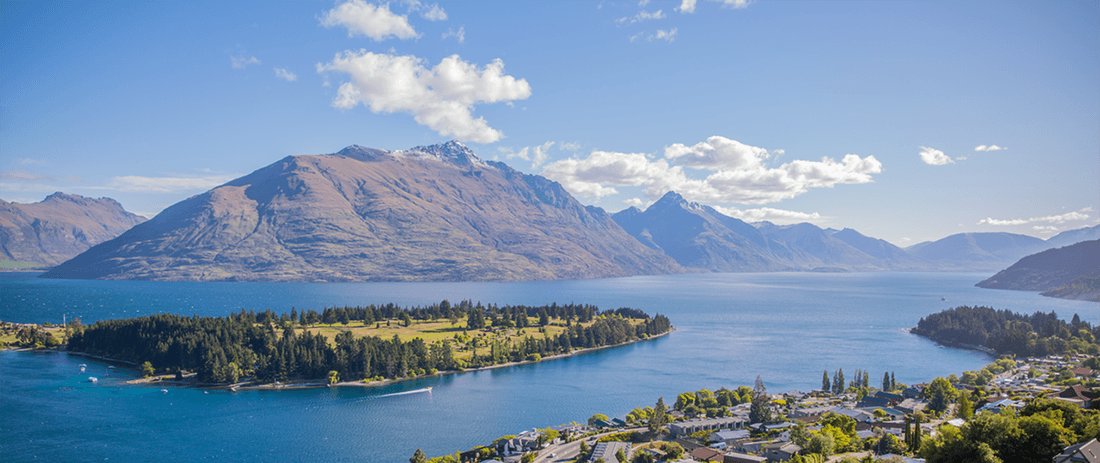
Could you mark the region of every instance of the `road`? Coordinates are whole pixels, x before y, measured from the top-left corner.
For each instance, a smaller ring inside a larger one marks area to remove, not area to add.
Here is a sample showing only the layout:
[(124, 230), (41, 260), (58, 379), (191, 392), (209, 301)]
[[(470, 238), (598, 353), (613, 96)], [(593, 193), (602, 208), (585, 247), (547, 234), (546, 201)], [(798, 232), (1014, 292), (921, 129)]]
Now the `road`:
[[(572, 442), (557, 444), (553, 444), (540, 451), (538, 457), (533, 461), (537, 463), (567, 462), (576, 459), (579, 453), (581, 438)], [(638, 431), (641, 432), (647, 429), (642, 427), (621, 429), (603, 433), (588, 437), (582, 440), (589, 442), (590, 449), (595, 446), (594, 442), (600, 438), (609, 435), (624, 432)], [(550, 457), (551, 453), (556, 456)]]

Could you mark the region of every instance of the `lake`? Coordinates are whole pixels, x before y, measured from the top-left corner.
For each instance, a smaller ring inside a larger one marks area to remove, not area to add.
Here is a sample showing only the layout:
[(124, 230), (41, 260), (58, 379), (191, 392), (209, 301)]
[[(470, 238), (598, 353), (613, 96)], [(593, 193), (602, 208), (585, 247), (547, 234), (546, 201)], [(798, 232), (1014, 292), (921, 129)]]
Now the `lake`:
[[(910, 384), (981, 367), (991, 360), (984, 354), (939, 346), (905, 331), (924, 316), (958, 305), (983, 305), (1020, 312), (1055, 311), (1066, 320), (1076, 313), (1085, 321), (1100, 323), (1100, 304), (1040, 297), (1037, 293), (981, 289), (972, 286), (989, 275), (970, 273), (849, 273), (704, 274), (545, 282), (489, 283), (215, 283), (48, 280), (24, 273), (0, 273), (0, 321), (61, 323), (63, 317), (79, 317), (85, 322), (166, 312), (216, 317), (245, 308), (282, 312), (331, 306), (394, 303), (405, 306), (466, 299), (501, 304), (591, 303), (603, 309), (631, 307), (668, 316), (677, 330), (664, 338), (555, 361), (406, 382), (382, 388), (230, 392), (119, 386), (136, 373), (123, 368), (108, 371), (106, 364), (64, 354), (0, 352), (0, 461), (406, 461), (418, 447), (431, 457), (463, 450), (527, 429), (585, 420), (593, 414), (622, 415), (634, 407), (651, 405), (661, 396), (670, 404), (679, 392), (751, 385), (759, 374), (771, 393), (819, 388), (822, 370), (869, 370), (871, 385), (881, 382), (883, 372), (894, 371), (898, 382)], [(388, 395), (433, 386), (432, 393)], [(100, 377), (97, 385), (87, 382), (88, 375)], [(86, 373), (78, 372), (81, 362), (89, 365)]]

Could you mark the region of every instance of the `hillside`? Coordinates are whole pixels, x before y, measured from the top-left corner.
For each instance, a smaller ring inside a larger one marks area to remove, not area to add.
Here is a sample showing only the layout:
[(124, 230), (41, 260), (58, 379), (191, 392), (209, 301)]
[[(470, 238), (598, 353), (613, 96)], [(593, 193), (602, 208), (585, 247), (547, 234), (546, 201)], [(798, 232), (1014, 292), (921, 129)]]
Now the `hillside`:
[(0, 200), (0, 258), (11, 263), (13, 267), (28, 267), (45, 268), (64, 262), (95, 245), (116, 237), (132, 227), (145, 221), (144, 217), (128, 212), (117, 202), (109, 198), (92, 198), (56, 192), (40, 202), (28, 204), (14, 203)]
[(683, 266), (717, 272), (758, 272), (783, 270), (791, 268), (789, 262), (776, 255), (789, 254), (783, 245), (768, 239), (751, 225), (737, 219), (722, 215), (711, 207), (687, 201), (675, 192), (669, 192), (643, 212), (633, 206), (611, 216), (628, 233), (647, 246), (667, 254)]
[(998, 232), (985, 232), (981, 233), (962, 233), (949, 236), (936, 241), (919, 243), (904, 249), (916, 256), (931, 262), (943, 270), (972, 271), (991, 271), (1003, 268), (1022, 257), (1047, 248), (1046, 242), (1041, 239), (1026, 235)]
[(497, 281), (591, 278), (684, 272), (673, 260), (636, 242), (600, 208), (582, 206), (557, 183), (535, 175), (525, 175), (501, 163), (483, 161), (458, 141), (392, 152), (354, 146), (330, 155), (290, 156), (257, 171), (169, 207), (153, 219), (54, 268), (43, 277), (68, 278), (221, 281)]
[(1095, 280), (1100, 277), (1100, 240), (1082, 242), (1066, 247), (1051, 249), (1022, 258), (1018, 262), (976, 285), (983, 288), (1050, 292), (1051, 296), (1077, 299), (1079, 298), (1090, 299), (1090, 295), (1095, 296), (1098, 289)]

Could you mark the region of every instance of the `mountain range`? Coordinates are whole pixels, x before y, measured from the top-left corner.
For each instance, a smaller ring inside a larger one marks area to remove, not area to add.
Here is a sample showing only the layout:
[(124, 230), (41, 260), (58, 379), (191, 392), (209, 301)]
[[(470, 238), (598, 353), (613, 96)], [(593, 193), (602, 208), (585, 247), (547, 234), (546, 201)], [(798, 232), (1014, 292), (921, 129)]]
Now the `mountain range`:
[[(778, 225), (768, 222), (747, 223), (670, 192), (644, 210), (632, 207), (609, 216), (602, 208), (581, 205), (561, 185), (540, 176), (524, 174), (500, 162), (483, 161), (461, 143), (453, 142), (393, 152), (352, 145), (335, 154), (287, 157), (257, 171), (169, 207), (148, 222), (111, 228), (88, 245), (103, 242), (45, 273), (45, 277), (76, 278), (225, 281), (499, 281), (592, 278), (691, 272), (857, 271), (991, 271), (1006, 267), (1021, 257), (1060, 244), (1100, 238), (1100, 226), (1064, 232), (1048, 240), (1010, 233), (962, 233), (904, 248), (850, 229), (824, 229), (809, 223)], [(78, 197), (57, 193), (42, 204)], [(61, 215), (94, 217), (94, 213), (69, 210)], [(83, 200), (113, 203), (117, 214), (128, 214), (114, 200)], [(5, 213), (0, 223), (14, 222), (15, 213)]]
[(391, 151), (352, 146), (330, 155), (292, 156), (169, 207), (150, 220), (48, 271), (43, 277), (70, 278), (224, 281), (499, 281), (595, 278), (650, 274), (680, 273), (687, 271), (670, 258), (639, 243), (619, 227), (603, 209), (581, 205), (558, 184), (536, 175), (526, 175), (498, 162), (484, 162), (459, 142)]
[(115, 237), (136, 225), (146, 221), (144, 217), (128, 212), (117, 202), (109, 198), (91, 198), (57, 192), (36, 203), (22, 204), (0, 200), (0, 258), (10, 262), (9, 266), (27, 268), (45, 268), (59, 264), (85, 251), (91, 247)]
[(983, 288), (1034, 291), (1044, 291), (1043, 295), (1073, 299), (1093, 300), (1100, 302), (1100, 240), (1090, 240), (1063, 247), (1050, 249), (1022, 258), (1018, 262), (976, 285)]

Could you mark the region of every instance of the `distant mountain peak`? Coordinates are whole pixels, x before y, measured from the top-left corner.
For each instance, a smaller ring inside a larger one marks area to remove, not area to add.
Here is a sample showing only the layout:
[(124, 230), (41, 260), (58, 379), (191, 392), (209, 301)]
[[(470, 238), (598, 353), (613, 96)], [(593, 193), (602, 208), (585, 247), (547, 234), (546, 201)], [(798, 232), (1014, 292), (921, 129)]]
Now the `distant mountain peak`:
[(486, 167), (490, 165), (482, 160), (465, 145), (455, 140), (453, 140), (440, 144), (425, 146), (419, 146), (406, 150), (392, 152), (396, 156), (412, 156), (420, 158), (426, 158), (438, 160), (461, 166), (470, 166), (474, 165)]

